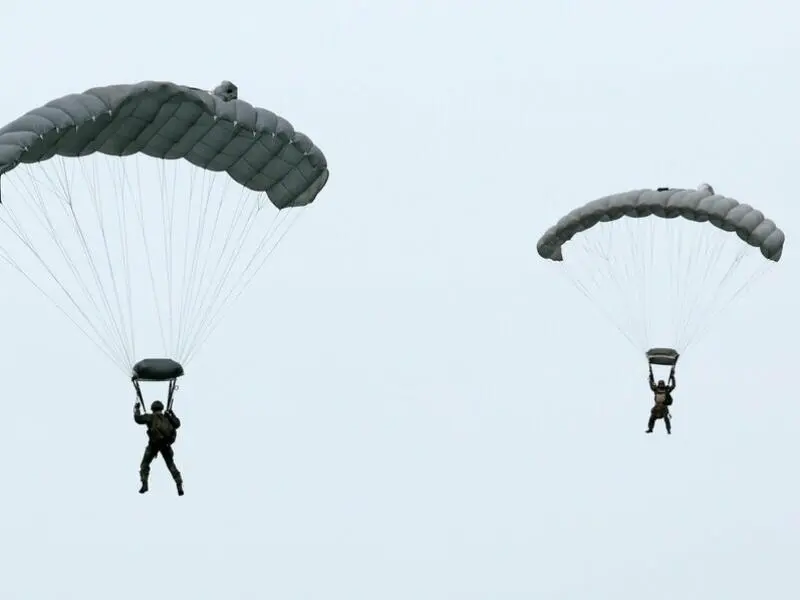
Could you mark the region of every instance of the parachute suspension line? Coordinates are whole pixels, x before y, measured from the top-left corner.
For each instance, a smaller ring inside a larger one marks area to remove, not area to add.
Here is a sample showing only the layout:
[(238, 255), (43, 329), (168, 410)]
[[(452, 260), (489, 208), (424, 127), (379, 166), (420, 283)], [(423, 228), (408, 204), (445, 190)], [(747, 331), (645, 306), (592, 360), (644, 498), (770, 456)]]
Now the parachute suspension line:
[[(109, 296), (92, 253), (89, 247), (87, 239), (75, 210), (71, 187), (74, 176), (74, 172), (68, 174), (66, 162), (60, 158), (53, 162), (53, 166), (60, 168), (55, 173), (60, 185), (64, 199), (64, 205), (68, 213), (69, 220), (81, 246), (81, 250), (89, 265), (94, 282), (99, 292), (99, 297), (103, 305), (102, 312), (106, 318), (106, 322), (123, 361), (132, 364), (132, 358), (127, 351), (124, 334), (120, 326), (120, 320), (114, 312)], [(93, 178), (87, 177), (85, 171), (81, 168), (82, 173), (88, 188), (88, 195), (93, 204), (97, 205), (96, 189), (93, 185)], [(98, 223), (101, 233), (104, 237), (104, 225), (102, 216), (98, 214)], [(109, 275), (114, 282), (113, 270), (109, 259)], [(57, 230), (52, 229), (53, 239), (58, 240)], [(79, 159), (78, 164), (83, 168), (83, 162)], [(86, 290), (86, 283), (82, 285)], [(52, 223), (49, 218), (47, 223)]]
[[(200, 273), (197, 292), (192, 295), (191, 302), (186, 302), (182, 314), (182, 322), (186, 324), (181, 328), (178, 344), (178, 354), (183, 357), (191, 355), (195, 344), (196, 332), (199, 326), (197, 314), (204, 309), (209, 301), (213, 303), (219, 296), (220, 292), (235, 265), (240, 252), (257, 220), (258, 215), (263, 206), (248, 193), (242, 189), (230, 225), (222, 235), (221, 247), (216, 253), (216, 261), (208, 277), (212, 252), (208, 253)], [(219, 228), (219, 219), (223, 203), (228, 203), (224, 194), (220, 198), (208, 246), (213, 248)], [(224, 260), (225, 267), (220, 271)]]
[[(721, 300), (721, 283), (715, 276), (722, 265), (730, 264), (727, 273), (731, 273), (749, 247), (742, 248), (738, 239), (732, 238), (730, 233), (709, 229), (707, 224), (689, 222), (681, 223), (681, 227), (671, 227), (664, 221), (664, 229), (671, 229), (673, 235), (665, 235), (663, 239), (669, 239), (673, 246), (671, 265), (673, 295), (671, 301), (677, 309), (672, 310), (672, 331), (674, 335), (674, 346), (682, 352), (688, 347), (689, 341), (711, 317), (713, 302)], [(727, 249), (737, 250), (738, 255), (731, 265), (724, 254)], [(658, 345), (658, 340), (650, 340), (653, 344)], [(660, 239), (661, 235), (653, 238)]]
[[(613, 277), (614, 267), (619, 257), (615, 256), (613, 240), (609, 227), (595, 227), (595, 235), (583, 235), (574, 237), (564, 249), (565, 257), (562, 265), (565, 269), (558, 269), (559, 273), (567, 277), (570, 281), (634, 347), (640, 347), (633, 335), (633, 327), (625, 326), (626, 319), (621, 319), (611, 311), (610, 307), (619, 306), (614, 302), (603, 302), (598, 297), (598, 293), (608, 288), (615, 288), (620, 291), (619, 298), (625, 302), (630, 301), (622, 289), (618, 280)], [(630, 311), (623, 310), (622, 314), (629, 317)]]
[[(244, 188), (240, 188), (238, 204), (234, 206), (228, 199), (231, 180), (205, 170), (198, 170), (199, 176), (190, 178), (181, 191), (181, 202), (186, 203), (178, 225), (182, 226), (183, 240), (176, 240), (176, 231), (181, 231), (181, 227), (176, 227), (176, 211), (179, 187), (176, 175), (169, 175), (165, 163), (158, 162), (159, 195), (161, 203), (158, 218), (161, 224), (160, 241), (164, 255), (164, 266), (161, 270), (166, 283), (162, 292), (167, 298), (159, 297), (159, 288), (153, 264), (156, 259), (147, 224), (156, 216), (143, 205), (152, 203), (139, 192), (136, 207), (148, 262), (150, 280), (165, 354), (185, 363), (193, 348), (198, 323), (197, 315), (205, 306), (209, 298), (213, 301), (225, 282), (224, 278), (231, 272), (252, 228), (257, 224), (257, 214), (264, 205), (253, 201), (254, 193)], [(227, 227), (223, 226), (223, 208), (233, 207), (233, 217)], [(184, 256), (176, 261), (176, 242), (181, 248)], [(225, 266), (222, 280), (217, 281), (221, 265)], [(141, 190), (144, 186), (138, 182), (134, 189)], [(137, 168), (137, 178), (142, 176)], [(181, 273), (176, 276), (176, 267)]]
[[(682, 227), (674, 227), (677, 257), (673, 257), (675, 265), (679, 266), (676, 278), (677, 293), (670, 299), (676, 307), (672, 312), (672, 330), (674, 334), (673, 345), (681, 352), (685, 350), (680, 341), (685, 330), (689, 327), (691, 320), (691, 307), (696, 305), (696, 298), (692, 297), (691, 289), (697, 290), (694, 274), (696, 266), (705, 263), (704, 255), (702, 246), (705, 238), (698, 236), (689, 236), (687, 229), (691, 230), (693, 223), (681, 223)], [(681, 235), (684, 231), (688, 235)], [(692, 231), (696, 233), (696, 227)]]
[[(192, 306), (189, 322), (195, 325), (191, 328), (183, 331), (181, 350), (190, 355), (198, 337), (198, 332), (203, 326), (198, 314), (202, 313), (206, 314), (213, 309), (214, 303), (220, 298), (223, 289), (230, 277), (237, 260), (252, 230), (256, 223), (260, 212), (263, 208), (260, 198), (256, 199), (247, 210), (248, 199), (245, 194), (241, 192), (237, 206), (233, 222), (225, 237), (209, 278), (216, 283), (208, 286), (203, 294)], [(276, 213), (267, 229), (267, 236), (271, 232), (279, 213)], [(203, 277), (207, 273), (208, 261), (203, 272)]]
[[(592, 288), (590, 295), (593, 301), (601, 305), (616, 309), (615, 314), (605, 311), (619, 330), (623, 331), (634, 347), (640, 348), (643, 344), (641, 315), (642, 308), (637, 296), (641, 282), (641, 275), (637, 274), (636, 266), (641, 258), (636, 238), (628, 228), (633, 225), (630, 219), (611, 223), (603, 223), (588, 232), (584, 232), (572, 240), (569, 244), (575, 244), (578, 255), (567, 260), (574, 270), (578, 270), (582, 267), (589, 271)], [(584, 274), (578, 274), (577, 279), (584, 279)], [(605, 300), (599, 297), (604, 291), (606, 295)], [(627, 230), (621, 232), (614, 229), (622, 229)]]
[[(242, 190), (236, 203), (235, 217), (227, 231), (222, 231), (222, 249), (216, 255), (217, 259), (209, 275), (212, 253), (208, 252), (204, 260), (193, 266), (192, 278), (197, 284), (192, 286), (189, 301), (185, 307), (185, 321), (188, 325), (182, 330), (179, 345), (180, 356), (187, 356), (191, 353), (198, 325), (198, 313), (202, 312), (209, 298), (213, 302), (215, 298), (215, 288), (223, 286), (228, 275), (228, 270), (220, 277), (219, 266), (225, 258), (233, 268), (239, 252), (246, 241), (252, 228), (256, 224), (259, 211), (262, 207), (258, 201)], [(220, 218), (223, 205), (233, 201), (227, 199), (228, 189), (219, 196), (220, 201), (217, 205), (207, 247), (213, 247), (220, 227)], [(249, 213), (245, 210), (249, 201), (251, 205)], [(226, 257), (226, 252), (230, 247), (233, 251)], [(241, 219), (243, 215), (247, 215), (243, 225)], [(212, 285), (215, 280), (217, 285)], [(207, 206), (203, 209), (207, 212)]]
[(751, 289), (754, 284), (769, 271), (775, 266), (770, 261), (766, 264), (762, 264), (759, 269), (742, 283), (724, 304), (721, 302), (707, 320), (704, 326), (696, 331), (694, 335), (690, 337), (685, 346), (688, 347), (696, 341), (702, 338), (712, 326), (715, 318), (725, 311), (728, 306), (732, 304), (742, 295)]
[[(99, 308), (95, 302), (96, 310), (101, 313), (114, 345), (119, 349), (120, 363), (134, 364), (128, 341), (132, 336), (131, 326), (126, 326), (124, 314), (117, 289), (117, 281), (106, 234), (106, 225), (102, 209), (103, 198), (98, 183), (98, 173), (96, 167), (91, 167), (91, 172), (87, 172), (87, 163), (82, 157), (70, 163), (74, 166), (80, 167), (80, 173), (87, 189), (86, 197), (93, 205), (100, 235), (103, 240), (109, 279), (113, 288), (118, 312), (115, 311), (89, 243), (85, 229), (81, 224), (81, 219), (76, 212), (73, 191), (73, 183), (75, 179), (75, 169), (68, 171), (68, 163), (62, 156), (50, 161), (54, 171), (53, 176), (58, 180), (71, 226), (81, 247), (81, 251), (88, 264), (103, 308)], [(41, 162), (36, 165), (47, 176), (48, 172)], [(54, 240), (59, 240), (58, 231), (54, 228), (52, 232)], [(87, 285), (83, 283), (84, 290)]]
[[(128, 188), (124, 170), (124, 163), (120, 161), (112, 161), (107, 162), (112, 175), (113, 195), (120, 200), (114, 203), (117, 207), (117, 225), (119, 229), (121, 238), (120, 242), (121, 260), (124, 276), (125, 304), (127, 308), (127, 329), (129, 336), (129, 345), (132, 357), (136, 357), (136, 337), (134, 331), (132, 281), (129, 246), (128, 221)], [(114, 167), (118, 167), (118, 171), (113, 171)]]
[[(89, 291), (88, 285), (59, 235), (54, 224), (54, 216), (47, 209), (48, 204), (36, 185), (36, 195), (32, 197), (44, 218), (44, 224), (40, 221), (47, 230), (52, 240), (61, 252), (63, 258), (85, 295), (105, 322), (106, 329), (113, 331), (113, 318), (110, 307), (106, 300), (95, 270), (95, 283), (98, 287), (97, 293)], [(64, 210), (64, 214), (70, 222), (70, 226), (77, 234), (77, 229), (70, 191), (72, 177), (64, 169), (50, 173), (38, 163), (34, 168), (42, 173), (51, 185), (51, 191), (61, 202), (61, 206)], [(104, 341), (114, 347), (115, 354), (119, 356), (124, 360), (125, 354), (123, 346), (119, 344), (119, 339), (112, 335), (112, 339)], [(104, 305), (100, 307), (94, 298), (99, 298)], [(85, 248), (75, 251), (85, 253)], [(38, 183), (34, 176), (31, 182)]]
[(598, 311), (604, 315), (608, 322), (614, 326), (635, 348), (640, 347), (630, 334), (626, 328), (622, 327), (612, 313), (602, 303), (597, 302), (585, 285), (567, 269), (557, 269), (559, 275), (566, 278), (580, 292), (587, 298)]
[(0, 258), (24, 277), (63, 314), (109, 359), (113, 363), (119, 368), (119, 364), (106, 348), (94, 338), (89, 333), (71, 314), (69, 314), (53, 296), (46, 291), (26, 273), (12, 257), (10, 257), (5, 249), (0, 248)]
[[(224, 310), (231, 304), (235, 302), (255, 277), (284, 238), (300, 218), (304, 211), (295, 210), (293, 206), (279, 211), (273, 222), (278, 221), (277, 225), (269, 229), (262, 239), (237, 281), (225, 296), (222, 302), (211, 316), (207, 315), (201, 320), (199, 338), (195, 346), (200, 347), (213, 332), (219, 324)], [(279, 230), (288, 219), (288, 225), (282, 230), (273, 244), (268, 247), (268, 243), (274, 236), (275, 231)], [(257, 264), (255, 260), (261, 255), (261, 259)], [(194, 354), (189, 354), (190, 361)], [(268, 248), (265, 253), (264, 248)]]
[[(695, 322), (695, 316), (705, 314), (705, 296), (716, 294), (709, 284), (713, 267), (722, 263), (721, 255), (729, 240), (723, 236), (719, 236), (717, 244), (713, 244), (712, 237), (698, 236), (694, 238), (694, 249), (684, 258), (685, 270), (684, 281), (694, 283), (689, 289), (694, 291), (683, 294), (680, 315), (684, 315), (676, 331), (676, 345), (682, 352), (686, 350), (686, 341), (696, 329)], [(695, 230), (698, 229), (697, 224), (693, 224)]]
[(646, 280), (648, 271), (646, 267), (646, 261), (649, 254), (644, 246), (643, 237), (640, 230), (650, 226), (646, 219), (623, 219), (620, 224), (627, 234), (625, 239), (620, 240), (628, 256), (622, 255), (618, 249), (617, 254), (625, 259), (621, 262), (624, 277), (620, 287), (620, 293), (627, 303), (627, 310), (632, 326), (632, 330), (640, 332), (638, 342), (640, 349), (646, 342), (647, 331), (646, 312), (646, 300), (644, 296), (647, 286), (641, 283)]
[[(566, 255), (564, 265), (578, 287), (585, 290), (585, 294), (607, 317), (610, 322), (637, 348), (641, 346), (641, 340), (636, 334), (633, 299), (625, 288), (626, 280), (631, 278), (630, 267), (631, 261), (626, 260), (625, 254), (632, 251), (623, 238), (621, 248), (616, 248), (620, 239), (615, 239), (608, 224), (602, 223), (589, 232), (583, 232), (571, 240), (565, 250)], [(611, 298), (600, 298), (602, 291)]]
[[(643, 256), (643, 261), (641, 267), (641, 274), (642, 278), (646, 277), (648, 273), (653, 273), (660, 280), (672, 281), (668, 262), (667, 272), (658, 272), (659, 264), (657, 259), (658, 252), (667, 253), (671, 251), (671, 244), (667, 243), (667, 247), (663, 248), (657, 248), (655, 243), (651, 243), (646, 245), (642, 252)], [(645, 328), (645, 343), (654, 337), (651, 322), (651, 316), (654, 312), (650, 310), (652, 305), (656, 304), (657, 299), (652, 292), (651, 285), (644, 286), (645, 300), (643, 310), (643, 320)], [(646, 219), (649, 230), (647, 239), (654, 240), (656, 239), (658, 223), (653, 219)]]
[[(669, 243), (669, 247), (668, 251), (671, 253), (672, 259), (668, 261), (668, 268), (670, 273), (671, 295), (675, 302), (680, 303), (682, 298), (684, 298), (683, 292), (684, 284), (683, 271), (682, 267), (684, 263), (683, 250), (683, 246), (680, 242), (680, 228), (676, 227), (665, 227)], [(671, 311), (670, 320), (671, 331), (676, 331), (680, 326), (681, 316), (684, 312), (680, 309)]]
[[(163, 350), (166, 355), (169, 355), (169, 344), (165, 336), (164, 317), (162, 314), (162, 305), (159, 299), (158, 287), (155, 276), (152, 257), (153, 253), (148, 239), (145, 210), (146, 201), (142, 192), (143, 188), (143, 182), (139, 162), (134, 157), (135, 167), (135, 184), (131, 187), (135, 200), (134, 204), (136, 208), (147, 264), (148, 273), (150, 281), (154, 304), (154, 309), (156, 313)], [(122, 164), (122, 172), (127, 184), (128, 181), (127, 172), (125, 168), (125, 164)], [(162, 195), (163, 193), (163, 187), (159, 186)]]
[[(607, 279), (609, 284), (617, 284), (608, 275), (609, 270), (605, 270), (601, 267), (608, 267), (613, 258), (604, 254), (604, 248), (597, 246), (598, 257), (602, 262), (599, 268), (593, 269), (587, 264), (588, 276), (584, 276), (581, 272), (583, 265), (582, 261), (571, 258), (569, 250), (565, 251), (567, 255), (564, 262), (567, 267), (565, 273), (573, 283), (607, 318), (635, 347), (636, 343), (631, 336), (629, 329), (620, 324), (619, 319), (607, 308), (606, 303), (598, 301), (596, 293), (603, 288), (603, 279)], [(586, 255), (592, 256), (591, 252), (588, 248), (588, 239), (581, 246), (585, 246)], [(580, 246), (576, 245), (576, 250), (580, 250)]]
[[(691, 298), (687, 298), (690, 304), (685, 311), (686, 316), (680, 335), (680, 343), (684, 350), (709, 328), (714, 319), (737, 297), (740, 291), (751, 284), (770, 265), (761, 257), (758, 249), (743, 244), (736, 236), (726, 232), (716, 237), (716, 243), (710, 238), (704, 238), (703, 248), (699, 249), (694, 261), (705, 266), (697, 277), (696, 293)], [(754, 257), (760, 265), (756, 272), (743, 278), (744, 282), (740, 284), (736, 281), (739, 277), (739, 273), (745, 270), (748, 257)], [(720, 278), (715, 276), (715, 266), (727, 266)], [(728, 293), (731, 286), (736, 288), (732, 294)], [(703, 260), (696, 259), (702, 253)]]
[[(703, 326), (698, 328), (691, 334), (686, 337), (685, 348), (703, 337), (713, 324), (717, 317), (722, 313), (740, 296), (774, 266), (774, 262), (763, 259), (757, 249), (748, 247), (740, 247), (735, 259), (723, 276), (718, 286), (719, 291), (713, 298), (707, 309), (708, 316)], [(738, 273), (745, 269), (745, 263), (750, 256), (758, 261), (759, 267), (752, 272), (740, 283), (736, 281)], [(733, 289), (732, 293), (725, 294), (721, 293), (727, 283), (727, 289)]]
[[(127, 353), (132, 350), (131, 342), (133, 338), (131, 318), (127, 318), (124, 311), (109, 245), (103, 209), (104, 200), (101, 196), (101, 192), (99, 188), (98, 174), (96, 169), (92, 169), (91, 176), (86, 173), (87, 162), (79, 159), (78, 163), (85, 178), (89, 189), (89, 195), (95, 210), (95, 214), (102, 239), (111, 287), (113, 288), (114, 298), (119, 319), (111, 319), (120, 338), (120, 345), (126, 353), (126, 359), (132, 366), (134, 362), (134, 355)], [(93, 267), (98, 284), (103, 290), (103, 296), (109, 313), (114, 313), (96, 268), (85, 235), (70, 201), (70, 211), (73, 217), (73, 221), (77, 226), (85, 253)], [(115, 202), (118, 219), (122, 197), (119, 202)], [(64, 160), (59, 161), (66, 172), (66, 164)], [(123, 270), (127, 271), (127, 265), (123, 259)]]
[(683, 352), (707, 330), (710, 323), (772, 264), (762, 257), (759, 249), (746, 244), (733, 232), (723, 231), (707, 223), (699, 223), (681, 218), (625, 218), (601, 223), (577, 234), (563, 246), (564, 260), (559, 266), (579, 291), (595, 305), (639, 351), (655, 346), (671, 346)]
[(185, 364), (214, 331), (226, 309), (252, 281), (304, 210), (264, 210), (273, 207), (266, 194), (247, 189), (222, 173), (215, 173), (181, 160), (164, 160), (138, 154), (123, 157), (94, 154), (79, 158), (55, 156), (41, 163), (23, 164), (4, 176), (14, 194), (5, 194), (0, 210), (0, 221), (13, 235), (0, 237), (0, 258), (20, 273), (78, 327), (114, 364), (128, 375), (135, 361), (162, 348), (164, 355)]
[[(68, 289), (64, 280), (56, 275), (51, 264), (46, 260), (26, 232), (14, 210), (15, 205), (21, 208), (27, 207), (35, 220), (49, 235), (82, 291), (84, 296), (102, 318), (108, 317), (100, 309), (95, 300), (95, 295), (89, 291), (69, 253), (57, 235), (43, 195), (37, 173), (42, 172), (53, 193), (60, 202), (68, 216), (70, 197), (67, 182), (62, 178), (53, 179), (40, 165), (29, 165), (28, 169), (30, 178), (18, 177), (16, 172), (9, 173), (4, 177), (23, 200), (17, 204), (13, 195), (6, 194), (0, 213), (0, 220), (14, 235), (31, 254), (78, 312), (81, 318), (77, 319), (66, 310), (62, 304), (43, 288), (41, 284), (35, 281), (6, 248), (2, 249), (4, 260), (22, 274), (47, 298), (76, 325), (79, 330), (119, 368), (124, 358), (124, 352), (105, 337), (73, 293)], [(35, 208), (39, 210), (37, 215)]]
[(173, 252), (174, 236), (173, 229), (175, 213), (175, 198), (177, 187), (177, 171), (173, 169), (171, 182), (169, 183), (165, 163), (158, 162), (159, 177), (162, 183), (160, 187), (162, 212), (163, 238), (165, 253), (165, 271), (167, 287), (168, 307), (168, 313), (167, 318), (169, 329), (168, 339), (174, 340), (176, 335), (174, 324), (175, 319), (174, 308), (174, 282), (173, 278), (174, 264), (174, 256)]
[(649, 227), (647, 220), (637, 219), (625, 219), (622, 223), (627, 234), (627, 240), (621, 240), (630, 256), (622, 264), (624, 268), (624, 279), (622, 289), (627, 299), (630, 313), (630, 319), (633, 325), (633, 331), (639, 332), (640, 337), (638, 341), (640, 349), (646, 342), (647, 335), (646, 308), (645, 292), (648, 286), (642, 284), (647, 278), (646, 260), (649, 255), (645, 248), (640, 229)]
[[(732, 232), (713, 231), (713, 235), (701, 235), (706, 224), (698, 223), (687, 223), (692, 227), (686, 229), (687, 237), (689, 230), (697, 234), (692, 247), (683, 240), (676, 246), (681, 250), (675, 263), (684, 265), (683, 275), (675, 282), (685, 288), (676, 298), (681, 301), (681, 308), (675, 315), (683, 317), (676, 322), (677, 346), (684, 351), (707, 331), (717, 316), (729, 306), (743, 289), (747, 288), (772, 265), (760, 255), (760, 250), (745, 244)], [(753, 261), (759, 266), (755, 269), (748, 269), (748, 265)]]
[[(197, 216), (197, 234), (195, 238), (189, 273), (189, 282), (184, 289), (184, 309), (181, 315), (181, 321), (191, 324), (191, 319), (198, 296), (202, 292), (196, 288), (203, 281), (198, 278), (201, 248), (201, 243), (205, 242), (205, 234), (209, 203), (217, 175), (204, 170), (203, 177), (203, 191), (201, 195), (201, 202)], [(179, 356), (183, 357), (183, 349), (178, 347)], [(224, 194), (220, 194), (220, 199), (224, 199)]]
[[(82, 279), (76, 266), (71, 260), (68, 252), (55, 233), (55, 229), (46, 207), (47, 205), (40, 189), (39, 180), (35, 176), (30, 179), (31, 187), (27, 190), (33, 205), (38, 208), (41, 215), (33, 213), (39, 223), (49, 234), (53, 242), (58, 248), (62, 256), (82, 290), (99, 313), (100, 309), (95, 300), (95, 295), (90, 293)], [(37, 250), (12, 211), (10, 206), (8, 211), (13, 217), (20, 236), (25, 236), (26, 243), (31, 251), (41, 258), (41, 254)], [(69, 198), (67, 194), (56, 195), (64, 204), (64, 208), (68, 211)], [(48, 172), (42, 171), (52, 187), (53, 182)], [(61, 285), (61, 281), (51, 270), (50, 272), (55, 281)], [(45, 264), (42, 258), (43, 265), (49, 270), (49, 266)], [(52, 190), (58, 194), (57, 189)]]
[[(195, 204), (196, 188), (196, 180), (192, 179), (189, 183), (188, 190), (188, 206), (185, 213), (185, 234), (183, 242), (182, 260), (182, 264), (180, 268), (181, 280), (179, 287), (180, 294), (177, 303), (176, 309), (178, 317), (178, 328), (176, 352), (180, 345), (180, 341), (184, 324), (184, 309), (186, 301), (186, 283), (188, 263), (189, 258), (188, 254), (189, 240), (189, 235), (192, 211)], [(182, 360), (176, 355), (176, 360)], [(205, 172), (203, 176), (205, 179)]]
[[(263, 208), (263, 204), (257, 203), (255, 211), (251, 211), (245, 222), (245, 228), (240, 237), (240, 241), (234, 246), (230, 256), (224, 265), (219, 260), (215, 268), (215, 273), (221, 266), (223, 275), (217, 277), (217, 282), (211, 294), (212, 300), (205, 305), (201, 315), (197, 313), (192, 321), (197, 324), (187, 342), (188, 347), (200, 346), (207, 338), (208, 322), (213, 315), (217, 315), (226, 306), (226, 301), (232, 290), (243, 276), (247, 269), (247, 265), (243, 268), (236, 279), (234, 284), (227, 286), (228, 292), (224, 293), (226, 286), (231, 280), (234, 263), (234, 258), (240, 254), (244, 243), (249, 235), (258, 213)], [(268, 240), (272, 238), (275, 232), (280, 226), (283, 211), (279, 211), (273, 218), (263, 235), (262, 240), (253, 252), (254, 256), (261, 252), (264, 240)]]
[[(202, 203), (196, 217), (197, 224), (194, 247), (191, 253), (191, 260), (189, 260), (189, 250), (190, 234), (186, 236), (184, 247), (184, 264), (182, 274), (181, 295), (178, 310), (178, 329), (176, 339), (172, 342), (176, 345), (174, 352), (180, 361), (184, 361), (183, 341), (186, 329), (191, 326), (190, 316), (192, 311), (192, 304), (201, 291), (196, 288), (202, 284), (202, 279), (198, 280), (198, 268), (201, 248), (205, 247), (210, 250), (213, 245), (213, 241), (216, 223), (210, 241), (204, 238), (206, 218), (214, 184), (216, 180), (216, 174), (204, 171), (199, 190), (192, 189), (192, 196), (196, 196), (197, 200), (192, 199), (186, 222), (187, 232), (192, 231), (192, 207), (198, 202)], [(219, 207), (220, 210), (226, 194), (219, 194)]]

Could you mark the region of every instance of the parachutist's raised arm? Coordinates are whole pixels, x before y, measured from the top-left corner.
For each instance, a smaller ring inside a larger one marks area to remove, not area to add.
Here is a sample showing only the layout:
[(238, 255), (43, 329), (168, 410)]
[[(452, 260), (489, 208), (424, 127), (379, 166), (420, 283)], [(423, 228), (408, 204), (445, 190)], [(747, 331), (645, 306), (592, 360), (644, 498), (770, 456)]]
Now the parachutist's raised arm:
[(144, 415), (141, 414), (141, 410), (139, 402), (137, 401), (134, 406), (134, 421), (138, 424), (143, 425), (148, 423), (149, 419), (149, 415), (146, 414)]
[(669, 391), (670, 391), (674, 390), (676, 386), (675, 371), (675, 367), (673, 366), (670, 372), (668, 387)]
[(652, 365), (650, 365), (649, 370), (649, 381), (650, 389), (655, 392), (656, 388), (653, 371), (652, 369)]

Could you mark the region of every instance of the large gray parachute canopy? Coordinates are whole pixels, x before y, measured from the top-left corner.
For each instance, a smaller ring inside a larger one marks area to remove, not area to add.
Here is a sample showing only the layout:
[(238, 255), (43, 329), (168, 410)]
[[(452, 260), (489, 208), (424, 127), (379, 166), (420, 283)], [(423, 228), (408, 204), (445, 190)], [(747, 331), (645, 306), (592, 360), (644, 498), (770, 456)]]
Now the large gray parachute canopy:
[(652, 216), (669, 219), (680, 217), (697, 222), (707, 222), (724, 231), (735, 232), (738, 237), (749, 245), (759, 248), (765, 258), (777, 262), (782, 254), (785, 236), (776, 224), (750, 205), (742, 204), (731, 198), (716, 194), (711, 186), (703, 184), (697, 190), (666, 188), (633, 190), (600, 198), (572, 211), (547, 230), (537, 243), (537, 251), (543, 258), (555, 261), (563, 261), (562, 246), (575, 235), (592, 227), (599, 223), (612, 221), (627, 217), (640, 218)]
[(36, 163), (58, 155), (68, 157), (86, 156), (96, 152), (116, 156), (125, 156), (140, 153), (162, 159), (184, 159), (197, 166), (215, 172), (226, 172), (233, 180), (254, 191), (265, 192), (272, 203), (279, 209), (310, 204), (328, 181), (329, 173), (325, 156), (304, 134), (295, 131), (290, 123), (273, 113), (238, 99), (238, 88), (226, 80), (212, 92), (165, 82), (146, 81), (141, 83), (93, 88), (83, 93), (64, 96), (31, 111), (0, 129), (0, 176), (22, 163)]

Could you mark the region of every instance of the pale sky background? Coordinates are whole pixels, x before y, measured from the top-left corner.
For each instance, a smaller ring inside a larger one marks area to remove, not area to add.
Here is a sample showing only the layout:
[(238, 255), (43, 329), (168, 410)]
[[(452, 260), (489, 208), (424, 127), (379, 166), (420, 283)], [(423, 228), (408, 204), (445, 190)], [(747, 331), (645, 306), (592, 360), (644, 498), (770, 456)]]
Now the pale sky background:
[[(277, 600), (722, 599), (795, 599), (798, 544), (796, 332), (796, 231), (800, 31), (794, 2), (728, 0), (510, 2), (453, 0), (191, 3), (145, 0), (127, 5), (79, 0), (60, 5), (39, 0), (5, 2), (0, 39), (3, 63), (2, 123), (57, 96), (99, 85), (161, 79), (208, 89), (226, 78), (238, 84), (241, 98), (281, 114), (325, 151), (331, 169), (330, 182), (187, 370), (175, 408), (185, 423), (175, 450), (188, 495), (178, 498), (160, 458), (153, 466), (150, 495), (136, 494), (144, 432), (132, 423), (130, 383), (30, 285), (3, 269), (1, 365), (4, 408), (0, 513), (0, 595), (4, 600), (269, 598)], [(643, 358), (535, 253), (536, 239), (563, 213), (598, 196), (639, 187), (693, 187), (702, 182), (762, 209), (785, 230), (788, 240), (782, 262), (698, 344), (680, 367), (673, 436), (642, 434), (651, 401)]]

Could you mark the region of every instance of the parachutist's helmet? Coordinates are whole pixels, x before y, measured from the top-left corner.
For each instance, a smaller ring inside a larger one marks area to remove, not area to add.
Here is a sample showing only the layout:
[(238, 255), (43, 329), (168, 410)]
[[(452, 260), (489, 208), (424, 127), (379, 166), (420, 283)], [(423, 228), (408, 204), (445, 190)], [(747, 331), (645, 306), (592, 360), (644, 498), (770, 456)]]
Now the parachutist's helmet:
[(151, 411), (154, 412), (161, 412), (164, 410), (164, 406), (162, 402), (158, 400), (155, 400), (151, 405)]
[(658, 389), (659, 388), (663, 388), (665, 387), (665, 383), (664, 380), (659, 380), (657, 384)]

